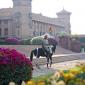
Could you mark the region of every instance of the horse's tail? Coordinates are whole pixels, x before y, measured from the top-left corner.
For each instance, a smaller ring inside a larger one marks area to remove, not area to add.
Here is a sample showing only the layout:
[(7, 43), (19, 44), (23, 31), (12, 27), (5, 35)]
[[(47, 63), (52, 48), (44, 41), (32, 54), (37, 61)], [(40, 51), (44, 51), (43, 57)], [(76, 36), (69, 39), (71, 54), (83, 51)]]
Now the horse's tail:
[(30, 55), (30, 59), (32, 62), (33, 58), (33, 55), (34, 51), (32, 50)]

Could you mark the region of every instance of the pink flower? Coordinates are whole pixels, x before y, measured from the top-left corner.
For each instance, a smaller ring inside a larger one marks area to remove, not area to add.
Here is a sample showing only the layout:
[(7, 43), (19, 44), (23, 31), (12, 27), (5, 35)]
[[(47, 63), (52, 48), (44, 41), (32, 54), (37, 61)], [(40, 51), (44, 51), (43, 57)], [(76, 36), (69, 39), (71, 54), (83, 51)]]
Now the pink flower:
[[(7, 62), (4, 64), (9, 63), (12, 62), (10, 63), (15, 63), (15, 65), (18, 64), (19, 64), (19, 65), (23, 63), (27, 64), (32, 65), (32, 62), (28, 59), (30, 58), (28, 58), (23, 54), (19, 52), (14, 49), (4, 48), (0, 48), (0, 63), (2, 63)], [(3, 61), (2, 59), (3, 57)], [(10, 61), (11, 62), (9, 62), (9, 61)]]

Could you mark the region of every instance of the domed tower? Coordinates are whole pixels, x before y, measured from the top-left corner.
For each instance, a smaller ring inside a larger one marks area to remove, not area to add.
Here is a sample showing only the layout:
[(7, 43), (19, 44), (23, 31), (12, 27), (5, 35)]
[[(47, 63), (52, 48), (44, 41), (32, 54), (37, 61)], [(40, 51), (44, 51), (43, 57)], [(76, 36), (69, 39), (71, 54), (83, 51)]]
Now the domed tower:
[(13, 0), (13, 13), (14, 27), (13, 25), (14, 29), (13, 27), (14, 30), (13, 31), (15, 32), (15, 36), (18, 37), (22, 38), (26, 38), (30, 36), (32, 36), (32, 18), (31, 5), (32, 0)]
[(67, 11), (63, 8), (63, 10), (57, 13), (59, 23), (60, 21), (61, 23), (61, 24), (65, 26), (65, 31), (68, 35), (72, 33), (71, 32), (70, 26), (71, 28), (70, 21), (70, 17), (71, 13)]

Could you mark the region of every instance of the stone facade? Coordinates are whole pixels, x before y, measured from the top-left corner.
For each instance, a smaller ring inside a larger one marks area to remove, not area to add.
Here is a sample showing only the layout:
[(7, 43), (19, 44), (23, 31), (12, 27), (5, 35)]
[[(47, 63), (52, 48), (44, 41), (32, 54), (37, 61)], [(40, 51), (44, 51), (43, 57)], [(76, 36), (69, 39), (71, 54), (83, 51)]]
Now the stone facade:
[(45, 33), (49, 33), (55, 36), (59, 33), (63, 31), (64, 32), (69, 35), (70, 33), (71, 35), (70, 24), (70, 15), (71, 13), (66, 11), (66, 10), (63, 9), (61, 12), (57, 13), (58, 18), (57, 16), (57, 18), (52, 18), (41, 15), (43, 14), (38, 14), (32, 13), (31, 6), (32, 1), (30, 0), (13, 0), (13, 8), (8, 8), (0, 9), (0, 37), (10, 37), (10, 36), (22, 38), (26, 38), (30, 36), (36, 36), (41, 35)]

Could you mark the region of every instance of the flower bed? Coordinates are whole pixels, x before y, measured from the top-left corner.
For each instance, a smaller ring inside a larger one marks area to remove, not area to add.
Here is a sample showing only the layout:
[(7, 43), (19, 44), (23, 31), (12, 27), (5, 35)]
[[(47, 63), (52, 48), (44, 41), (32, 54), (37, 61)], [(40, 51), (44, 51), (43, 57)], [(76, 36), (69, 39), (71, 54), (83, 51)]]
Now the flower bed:
[(5, 40), (6, 44), (8, 44), (11, 45), (9, 44), (16, 45), (20, 44), (20, 39), (12, 37), (7, 38)]
[(77, 65), (73, 68), (68, 70), (64, 70), (58, 71), (52, 75), (48, 76), (43, 76), (42, 78), (42, 76), (38, 78), (37, 76), (37, 78), (27, 82), (27, 85), (85, 85), (85, 64), (83, 63), (79, 63), (81, 64)]
[(31, 79), (32, 77), (32, 65), (31, 61), (27, 58), (26, 57), (26, 56), (19, 52), (14, 49), (4, 48), (0, 48), (0, 85), (9, 85), (7, 84), (11, 81), (18, 83), (22, 81), (27, 81)]

